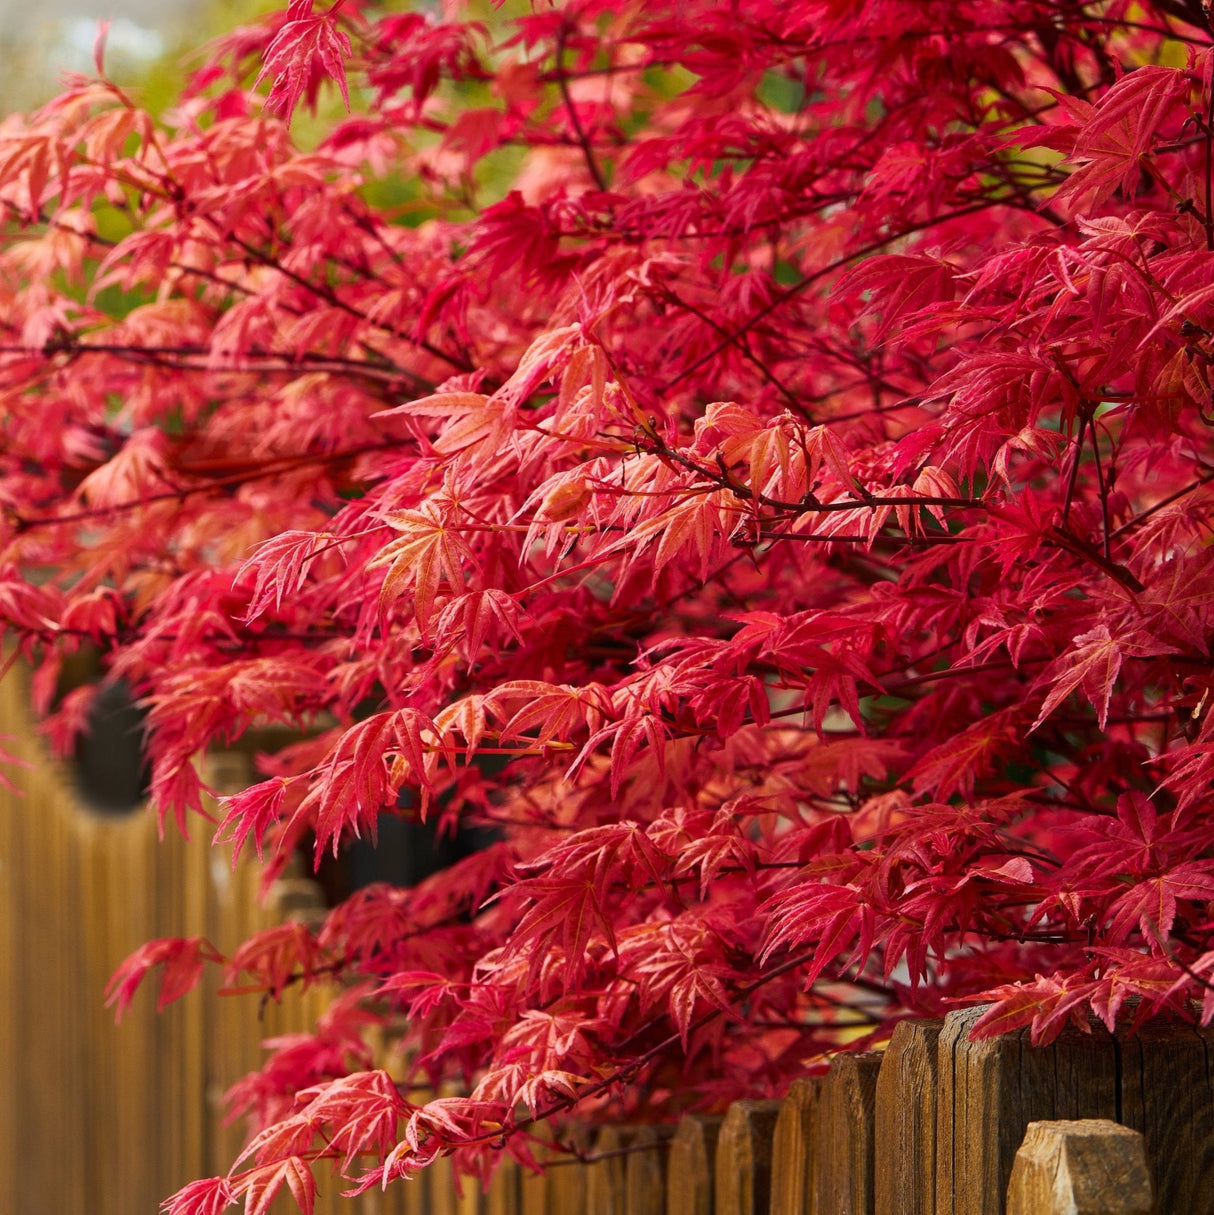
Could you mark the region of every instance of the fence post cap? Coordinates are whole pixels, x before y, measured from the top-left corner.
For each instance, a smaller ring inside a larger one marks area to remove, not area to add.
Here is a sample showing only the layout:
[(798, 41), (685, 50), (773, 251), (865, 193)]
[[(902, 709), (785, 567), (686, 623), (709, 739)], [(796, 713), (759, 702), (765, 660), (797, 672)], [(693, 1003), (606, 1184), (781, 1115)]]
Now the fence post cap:
[(1153, 1215), (1153, 1202), (1142, 1134), (1106, 1119), (1086, 1119), (1069, 1121), (1031, 1121), (1014, 1162), (1008, 1192), (1007, 1215)]

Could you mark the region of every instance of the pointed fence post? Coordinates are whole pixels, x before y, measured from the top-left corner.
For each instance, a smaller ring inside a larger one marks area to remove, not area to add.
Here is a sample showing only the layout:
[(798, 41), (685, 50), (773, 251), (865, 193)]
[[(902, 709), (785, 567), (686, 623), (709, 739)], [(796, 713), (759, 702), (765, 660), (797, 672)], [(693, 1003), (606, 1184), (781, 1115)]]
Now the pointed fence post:
[(875, 1215), (934, 1215), (937, 1105), (937, 1044), (944, 1023), (943, 1019), (901, 1021), (897, 1026), (880, 1067), (876, 1093), (875, 1156), (874, 1183)]
[(1013, 1160), (1030, 1122), (1109, 1118), (1143, 1134), (1146, 1160), (1159, 1210), (1167, 1215), (1214, 1215), (1214, 1074), (1206, 1065), (1214, 1049), (1214, 1030), (1160, 1018), (1132, 1031), (1121, 1027), (1114, 1036), (1096, 1022), (1087, 1033), (1070, 1026), (1049, 1046), (1032, 1047), (1025, 1029), (971, 1043), (968, 1034), (985, 1009), (977, 1008), (949, 1014), (938, 1043), (937, 1215), (1003, 1215)]
[(716, 1147), (723, 1118), (719, 1116), (683, 1115), (671, 1144), (667, 1166), (667, 1215), (713, 1215), (713, 1186)]
[(721, 1128), (717, 1144), (715, 1166), (715, 1215), (769, 1215), (772, 1163), (772, 1142), (780, 1102), (764, 1100), (741, 1100), (730, 1105)]
[[(625, 1215), (666, 1215), (666, 1175), (671, 1136), (670, 1128), (656, 1125), (638, 1126), (626, 1160), (625, 1179)], [(553, 1211), (551, 1215), (566, 1215), (560, 1210)]]
[(832, 1061), (826, 1087), (825, 1116), (819, 1123), (817, 1164), (818, 1198), (815, 1215), (872, 1215), (874, 1199), (874, 1135), (876, 1088), (882, 1056), (874, 1051), (836, 1056)]
[(781, 1106), (776, 1123), (773, 1146), (771, 1215), (812, 1215), (817, 1191), (817, 1139), (819, 1122), (822, 1116), (825, 1088), (825, 1077), (801, 1077), (793, 1082)]

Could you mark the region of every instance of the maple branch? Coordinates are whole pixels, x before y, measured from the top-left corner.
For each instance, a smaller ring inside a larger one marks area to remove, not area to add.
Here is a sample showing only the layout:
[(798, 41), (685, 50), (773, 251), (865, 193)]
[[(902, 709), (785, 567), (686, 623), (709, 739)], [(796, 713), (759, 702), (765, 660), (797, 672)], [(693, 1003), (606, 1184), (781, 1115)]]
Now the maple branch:
[(588, 1150), (575, 1144), (564, 1144), (559, 1142), (545, 1143), (547, 1147), (567, 1154), (569, 1158), (565, 1159), (545, 1162), (545, 1168), (558, 1167), (579, 1164), (591, 1164), (604, 1160), (620, 1158), (656, 1150), (669, 1150), (672, 1142), (671, 1138), (662, 1138), (651, 1141), (639, 1142), (619, 1148), (607, 1150)]
[[(602, 1094), (621, 1083), (625, 1083), (648, 1063), (662, 1055), (683, 1040), (683, 1033), (675, 1032), (609, 1075), (592, 1083), (574, 1096), (560, 1099), (538, 1113), (510, 1122), (509, 1127), (492, 1134), (485, 1134), (469, 1139), (469, 1143), (494, 1142), (513, 1131), (531, 1126), (572, 1108), (588, 1098)], [(815, 955), (813, 950), (792, 957), (734, 993), (731, 1002), (736, 1005), (778, 977), (811, 963)], [(723, 1010), (713, 1007), (692, 1021), (688, 1028), (688, 1034), (695, 1032), (723, 1015)], [(657, 1027), (665, 1018), (653, 1018), (647, 1028)]]
[[(230, 234), (229, 239), (260, 264), (275, 271), (305, 290), (365, 324), (417, 347), (463, 372), (475, 371), (474, 365), (466, 356), (450, 354), (421, 337), (405, 335), (398, 328), (376, 320), (344, 299), (330, 286), (315, 283), (305, 276), (284, 266), (280, 261), (234, 234)], [(367, 348), (377, 355), (373, 348)]]
[[(17, 345), (0, 345), (0, 354), (28, 357), (64, 355), (73, 361), (88, 355), (103, 354), (174, 370), (194, 371), (207, 374), (297, 374), (303, 369), (335, 372), (390, 384), (408, 383), (417, 391), (430, 393), (434, 385), (412, 371), (395, 366), (385, 359), (377, 364), (368, 360), (322, 355), (307, 351), (296, 353), (251, 350), (228, 365), (213, 362), (209, 347), (183, 345), (169, 346), (145, 346), (87, 341), (83, 342), (73, 337), (62, 337), (40, 348)], [(185, 361), (193, 357), (202, 358), (203, 362)]]
[(913, 234), (933, 228), (950, 221), (979, 213), (1001, 205), (1003, 200), (985, 200), (970, 206), (956, 209), (940, 216), (903, 227), (897, 232), (881, 238), (834, 259), (775, 295), (771, 302), (755, 312), (739, 327), (730, 332), (728, 339), (718, 344), (687, 366), (677, 375), (663, 384), (660, 390), (662, 394), (668, 393), (702, 367), (713, 360), (751, 329), (811, 286), (857, 259), (871, 255)]
[(565, 72), (563, 61), (566, 44), (571, 28), (570, 23), (562, 18), (558, 29), (555, 47), (555, 78), (578, 145), (581, 149), (588, 172), (600, 192), (607, 193), (609, 186), (595, 156), (590, 140), (582, 124), (569, 90), (568, 78)]
[[(253, 465), (239, 473), (224, 477), (215, 477), (191, 486), (176, 487), (171, 490), (147, 494), (126, 501), (53, 516), (23, 516), (14, 511), (8, 513), (16, 530), (21, 532), (119, 515), (156, 502), (179, 500), (221, 491), (232, 486), (271, 477), (313, 464), (321, 466), (351, 459), (359, 455), (392, 450), (400, 446), (399, 440), (364, 445), (332, 453), (303, 454), (292, 457), (279, 457), (269, 461)], [(188, 473), (188, 468), (179, 470)]]
[(785, 541), (826, 544), (834, 543), (866, 545), (885, 544), (914, 547), (967, 544), (978, 543), (977, 538), (963, 534), (923, 535), (911, 536), (904, 533), (898, 534), (879, 533), (875, 536), (860, 534), (832, 533), (805, 533), (785, 531), (759, 531), (756, 538), (766, 542)]
[(1156, 0), (1158, 7), (1188, 25), (1207, 33), (1211, 31), (1210, 17), (1201, 0)]
[[(775, 510), (796, 515), (819, 513), (827, 514), (869, 508), (906, 506), (921, 507), (937, 506), (941, 507), (989, 509), (989, 502), (979, 498), (922, 495), (902, 495), (868, 492), (853, 478), (852, 490), (864, 496), (852, 499), (820, 500), (811, 492), (796, 502), (782, 500), (757, 491), (733, 478), (725, 465), (723, 456), (718, 453), (717, 469), (706, 467), (677, 449), (669, 446), (655, 429), (647, 434), (648, 442), (637, 441), (637, 449), (675, 462), (718, 488), (727, 490), (740, 500), (752, 501)], [(604, 484), (603, 489), (610, 491), (612, 487)], [(629, 491), (636, 497), (638, 491)]]
[(810, 421), (813, 417), (804, 407), (798, 396), (781, 380), (771, 370), (751, 349), (744, 336), (735, 337), (729, 333), (725, 326), (715, 320), (702, 309), (680, 297), (672, 288), (661, 297), (676, 306), (690, 312), (719, 334), (724, 336), (729, 343), (735, 345), (745, 358), (755, 366), (766, 381), (776, 388), (789, 404)]
[(1205, 231), (1207, 251), (1214, 251), (1214, 86), (1208, 89), (1204, 134), (1205, 144), (1204, 189), (1204, 211), (1203, 224)]
[(1068, 521), (1077, 481), (1082, 452), (1084, 436), (1086, 431), (1087, 412), (1081, 415), (1079, 426), (1073, 440), (1070, 467), (1063, 499), (1062, 514), (1062, 523), (1064, 528)]
[(1135, 593), (1141, 593), (1146, 589), (1143, 583), (1125, 566), (1110, 560), (1094, 546), (1057, 526), (1049, 528), (1050, 535), (1061, 547), (1091, 562), (1128, 589)]
[(1196, 479), (1184, 487), (1161, 499), (1116, 529), (1111, 535), (1114, 540), (1139, 526), (1156, 513), (1162, 510), (1214, 480), (1214, 470)]
[(1087, 425), (1091, 438), (1094, 465), (1096, 473), (1098, 491), (1101, 508), (1101, 526), (1103, 553), (1105, 560), (1111, 563), (1110, 520), (1109, 497), (1116, 468), (1110, 463), (1107, 485), (1099, 450), (1099, 439), (1094, 409), (1087, 413)]

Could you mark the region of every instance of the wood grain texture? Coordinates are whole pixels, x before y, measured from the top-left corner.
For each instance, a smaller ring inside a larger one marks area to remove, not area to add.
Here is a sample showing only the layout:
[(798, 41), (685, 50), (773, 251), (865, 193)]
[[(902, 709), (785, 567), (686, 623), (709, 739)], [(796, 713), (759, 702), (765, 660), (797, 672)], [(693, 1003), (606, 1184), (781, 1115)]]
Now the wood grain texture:
[(522, 1215), (520, 1177), (520, 1167), (513, 1159), (504, 1156), (494, 1173), (484, 1197), (483, 1209), (486, 1215)]
[(1183, 1212), (1187, 1215), (1214, 1215), (1214, 1029), (1157, 1021), (1118, 1037), (1120, 1092), (1120, 1114), (1117, 1121), (1143, 1134), (1147, 1161), (1160, 1213)]
[(635, 1137), (636, 1128), (614, 1125), (603, 1127), (593, 1142), (592, 1157), (598, 1157), (588, 1167), (586, 1215), (625, 1215), (627, 1161), (626, 1150)]
[[(519, 1198), (521, 1215), (555, 1215), (564, 1210), (581, 1210), (584, 1204), (580, 1201), (571, 1206), (568, 1199), (559, 1201), (558, 1187), (562, 1178), (568, 1178), (572, 1169), (583, 1168), (580, 1164), (571, 1166), (569, 1153), (555, 1144), (553, 1127), (547, 1123), (539, 1123), (531, 1128), (529, 1134), (535, 1137), (526, 1144), (538, 1169), (521, 1166), (519, 1172)], [(437, 1215), (433, 1206), (423, 1215)]]
[[(672, 1128), (652, 1125), (638, 1127), (626, 1158), (625, 1203), (626, 1215), (665, 1215), (666, 1187), (666, 1171)], [(529, 1209), (525, 1215), (534, 1215)], [(561, 1215), (558, 1211), (549, 1215)]]
[(16, 670), (0, 685), (0, 733), (11, 737), (5, 747), (30, 763), (30, 769), (11, 771), (24, 796), (0, 793), (0, 917), (4, 921), (0, 969), (0, 1057), (5, 1071), (0, 1097), (0, 1187), (5, 1211), (52, 1211), (66, 1215), (122, 1215), (131, 1210), (155, 1211), (165, 1195), (208, 1170), (207, 1147), (213, 1124), (206, 1109), (207, 1041), (203, 996), (195, 992), (158, 1017), (152, 992), (142, 993), (119, 1027), (103, 1004), (103, 988), (120, 960), (151, 937), (196, 933), (207, 902), (207, 843), (186, 844), (171, 829), (163, 845), (157, 845), (155, 819), (144, 811), (124, 817), (99, 815), (82, 807), (66, 768), (52, 761), (34, 730), (28, 708), (28, 680)]
[(899, 1023), (881, 1063), (876, 1093), (874, 1188), (875, 1215), (933, 1215), (935, 1204), (935, 1170), (938, 1073), (937, 1046), (944, 1023), (943, 1018)]
[[(526, 1168), (519, 1168), (519, 1208), (522, 1215), (556, 1215), (556, 1210), (551, 1203), (549, 1180), (546, 1174), (538, 1173)], [(543, 1163), (548, 1159), (544, 1152), (536, 1152), (537, 1160)], [(432, 1207), (422, 1215), (432, 1215)]]
[[(323, 987), (288, 992), (260, 1016), (256, 997), (218, 999), (219, 974), (207, 972), (198, 990), (158, 1014), (154, 974), (118, 1026), (103, 1004), (104, 985), (123, 957), (155, 937), (204, 935), (229, 954), (249, 934), (274, 923), (277, 910), (259, 903), (257, 867), (244, 861), (233, 871), (228, 853), (211, 848), (205, 823), (191, 823), (193, 839), (184, 841), (170, 823), (161, 842), (154, 814), (145, 808), (124, 816), (98, 814), (82, 805), (66, 767), (51, 760), (37, 735), (28, 709), (28, 681), (16, 670), (0, 684), (0, 732), (32, 767), (12, 772), (25, 796), (0, 793), (0, 1059), (6, 1083), (0, 1087), (0, 1193), (4, 1212), (53, 1212), (57, 1215), (152, 1215), (166, 1196), (193, 1178), (226, 1172), (243, 1144), (246, 1127), (224, 1124), (223, 1092), (264, 1061), (263, 1039), (308, 1028), (331, 996)], [(339, 1195), (349, 1184), (320, 1166), (317, 1215), (396, 1215), (402, 1210), (398, 1186), (351, 1201)], [(204, 778), (221, 792), (236, 792), (252, 779), (248, 755), (228, 753), (207, 757)], [(306, 901), (300, 874), (289, 874), (283, 891), (298, 912)], [(285, 1197), (274, 1212), (291, 1209)]]
[(874, 1141), (876, 1088), (882, 1056), (876, 1051), (838, 1056), (832, 1062), (825, 1089), (824, 1116), (820, 1119), (817, 1146), (818, 1167), (816, 1215), (872, 1215), (874, 1200)]
[(1142, 1134), (1110, 1121), (1101, 1120), (1043, 1121), (1031, 1122), (1015, 1158), (1007, 1198), (1007, 1215), (1151, 1215), (1154, 1209)]
[(718, 1116), (684, 1115), (679, 1122), (669, 1152), (667, 1164), (667, 1215), (713, 1215), (713, 1187), (716, 1147), (723, 1118)]
[(1098, 1024), (1087, 1034), (1070, 1027), (1047, 1047), (1032, 1047), (1025, 1029), (971, 1043), (968, 1033), (984, 1010), (979, 1007), (950, 1014), (938, 1041), (939, 1091), (937, 1126), (937, 1215), (1002, 1215), (1013, 1161), (1030, 1121), (1093, 1118), (1118, 1118), (1118, 1049), (1111, 1035)]
[(767, 1215), (770, 1206), (773, 1138), (780, 1102), (763, 1100), (741, 1100), (733, 1103), (727, 1111), (717, 1139), (714, 1173), (714, 1215)]
[(1199, 1215), (1214, 1215), (1214, 1031), (1159, 1020), (1134, 1033), (1120, 1029), (1116, 1038), (1096, 1023), (1089, 1034), (1070, 1027), (1048, 1047), (1033, 1048), (1024, 1030), (970, 1044), (967, 1033), (983, 1010), (972, 1009), (949, 1015), (940, 1038), (936, 1215), (1003, 1215), (1005, 1194), (1016, 1150), (1030, 1121), (1108, 1118), (1143, 1134), (1147, 1165), (1160, 1211)]
[[(431, 1215), (458, 1215), (458, 1205), (455, 1188), (452, 1164), (450, 1158), (440, 1157), (429, 1166), (431, 1174)], [(466, 1188), (475, 1188), (469, 1183)]]
[(773, 1138), (772, 1188), (771, 1215), (811, 1215), (813, 1200), (817, 1193), (816, 1142), (824, 1094), (825, 1077), (803, 1077), (794, 1080), (780, 1107)]
[(589, 1166), (576, 1158), (576, 1153), (589, 1152), (591, 1141), (590, 1129), (583, 1125), (574, 1124), (563, 1129), (559, 1137), (560, 1141), (568, 1150), (560, 1154), (547, 1174), (548, 1184), (548, 1204), (552, 1215), (564, 1215), (568, 1213), (579, 1213), (586, 1210)]

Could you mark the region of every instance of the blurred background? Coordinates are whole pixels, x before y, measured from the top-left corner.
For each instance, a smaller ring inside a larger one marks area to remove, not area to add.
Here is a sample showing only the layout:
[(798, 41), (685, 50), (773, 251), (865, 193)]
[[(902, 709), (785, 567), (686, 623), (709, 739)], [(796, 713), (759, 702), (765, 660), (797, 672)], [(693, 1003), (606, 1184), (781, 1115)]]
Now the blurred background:
[(142, 103), (154, 111), (167, 102), (206, 40), (275, 5), (272, 0), (0, 0), (0, 114), (31, 109), (52, 98), (65, 72), (93, 73), (93, 48), (101, 19), (111, 19), (105, 61), (109, 75), (123, 86), (135, 86)]

